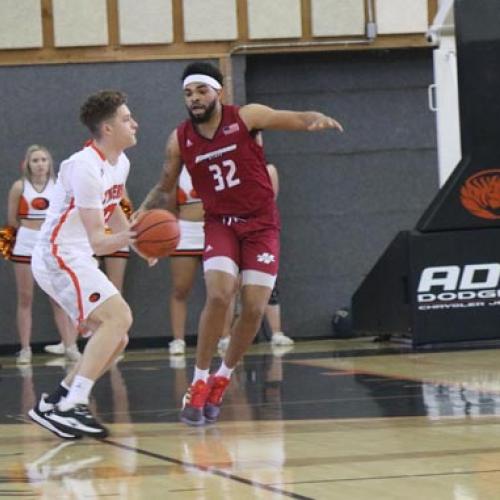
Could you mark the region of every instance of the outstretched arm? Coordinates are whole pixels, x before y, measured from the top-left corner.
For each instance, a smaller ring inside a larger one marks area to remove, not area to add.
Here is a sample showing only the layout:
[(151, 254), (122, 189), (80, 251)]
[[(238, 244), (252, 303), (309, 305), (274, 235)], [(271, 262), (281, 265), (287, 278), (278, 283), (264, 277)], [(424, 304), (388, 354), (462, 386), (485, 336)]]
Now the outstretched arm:
[(160, 180), (151, 190), (139, 208), (140, 211), (156, 208), (165, 208), (174, 211), (176, 205), (175, 192), (179, 175), (181, 170), (182, 162), (180, 150), (176, 130), (174, 130), (168, 138), (165, 150), (165, 160)]
[(313, 111), (298, 112), (283, 110), (276, 110), (267, 106), (259, 104), (249, 104), (242, 107), (239, 112), (240, 116), (247, 126), (249, 130), (275, 129), (280, 130), (298, 130), (313, 131), (333, 128), (343, 132), (342, 125), (334, 119), (319, 112)]

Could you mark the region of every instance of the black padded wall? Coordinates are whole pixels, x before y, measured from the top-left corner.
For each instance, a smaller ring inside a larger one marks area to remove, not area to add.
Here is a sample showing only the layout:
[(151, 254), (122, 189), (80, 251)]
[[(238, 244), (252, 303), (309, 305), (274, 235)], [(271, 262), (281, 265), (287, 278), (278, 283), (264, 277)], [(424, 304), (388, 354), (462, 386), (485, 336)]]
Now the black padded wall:
[(398, 230), (411, 228), (438, 189), (434, 116), (427, 106), (427, 87), (432, 81), (432, 53), (428, 50), (401, 50), (278, 56), (253, 56), (247, 60), (247, 100), (285, 109), (320, 110), (338, 119), (344, 126), (346, 133), (266, 132), (264, 136), (268, 159), (278, 166), (281, 181), (280, 206), (283, 220), (281, 274), (284, 322), (295, 336), (329, 335), (331, 314), (336, 308), (349, 304), (350, 297), (382, 251)]
[[(281, 280), (284, 327), (291, 335), (299, 337), (330, 336), (330, 318), (334, 309), (345, 304), (377, 257), (398, 230), (412, 227), (437, 189), (437, 174), (434, 118), (427, 108), (427, 85), (433, 80), (431, 51), (401, 51), (310, 54), (287, 56), (236, 56), (233, 60), (235, 99), (239, 104), (248, 99), (281, 108), (322, 110), (338, 118), (345, 125), (346, 133), (265, 132), (265, 143), (269, 160), (276, 164), (281, 174), (280, 204), (283, 219)], [(18, 166), (27, 145), (37, 142), (48, 146), (58, 163), (79, 148), (88, 135), (78, 121), (78, 108), (85, 96), (97, 89), (115, 87), (128, 93), (130, 106), (139, 123), (139, 144), (128, 153), (133, 163), (128, 185), (132, 199), (138, 204), (157, 179), (162, 164), (164, 143), (168, 133), (185, 115), (179, 78), (187, 61), (148, 62), (10, 67), (0, 67), (1, 114), (0, 155), (1, 166), (0, 194), (5, 206), (0, 212), (6, 214), (6, 198), (9, 187), (19, 175)], [(168, 336), (168, 260), (150, 270), (140, 259), (132, 258), (126, 278), (125, 295), (135, 314), (132, 337)], [(0, 261), (0, 313), (2, 320), (0, 345), (16, 344), (14, 283), (11, 263)], [(34, 314), (34, 342), (58, 340), (46, 299), (38, 292)], [(187, 332), (194, 335), (204, 298), (203, 283), (200, 275), (192, 296)]]

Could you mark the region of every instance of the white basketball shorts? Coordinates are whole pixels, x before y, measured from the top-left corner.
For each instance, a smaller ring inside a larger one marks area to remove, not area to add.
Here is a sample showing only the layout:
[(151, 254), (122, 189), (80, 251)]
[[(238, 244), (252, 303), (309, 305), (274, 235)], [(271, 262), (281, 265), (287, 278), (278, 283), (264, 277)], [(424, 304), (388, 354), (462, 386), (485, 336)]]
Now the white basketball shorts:
[(109, 298), (119, 292), (104, 273), (99, 269), (97, 260), (87, 253), (79, 252), (73, 249), (65, 251), (52, 245), (40, 244), (35, 246), (32, 257), (32, 271), (38, 285), (62, 307), (73, 320), (78, 324), (87, 319), (91, 312), (101, 305)]

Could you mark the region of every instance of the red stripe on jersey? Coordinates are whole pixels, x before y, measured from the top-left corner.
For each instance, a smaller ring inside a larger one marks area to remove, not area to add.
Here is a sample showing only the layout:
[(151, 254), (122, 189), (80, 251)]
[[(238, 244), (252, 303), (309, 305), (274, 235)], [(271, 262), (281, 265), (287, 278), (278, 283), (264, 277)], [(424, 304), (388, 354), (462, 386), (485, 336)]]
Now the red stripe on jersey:
[(89, 143), (84, 144), (89, 146), (96, 151), (96, 152), (101, 159), (102, 161), (106, 161), (106, 157), (102, 151), (97, 147), (93, 141), (92, 141)]
[(68, 209), (64, 212), (55, 228), (54, 229), (50, 238), (52, 254), (55, 258), (60, 268), (66, 272), (67, 272), (76, 289), (78, 309), (79, 310), (78, 323), (82, 322), (84, 318), (82, 296), (81, 289), (78, 278), (74, 272), (64, 261), (58, 253), (58, 246), (55, 241), (63, 225), (66, 221), (72, 209), (75, 208), (74, 199), (72, 197)]

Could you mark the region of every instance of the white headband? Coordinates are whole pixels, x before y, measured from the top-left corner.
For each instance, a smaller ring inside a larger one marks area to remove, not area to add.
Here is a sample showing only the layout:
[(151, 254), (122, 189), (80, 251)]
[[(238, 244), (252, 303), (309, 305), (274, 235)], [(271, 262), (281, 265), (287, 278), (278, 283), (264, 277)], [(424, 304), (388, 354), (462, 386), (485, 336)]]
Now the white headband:
[(186, 86), (194, 82), (201, 83), (208, 85), (217, 90), (221, 90), (222, 86), (217, 80), (207, 75), (203, 74), (191, 74), (184, 79), (183, 84), (183, 88), (186, 88)]

